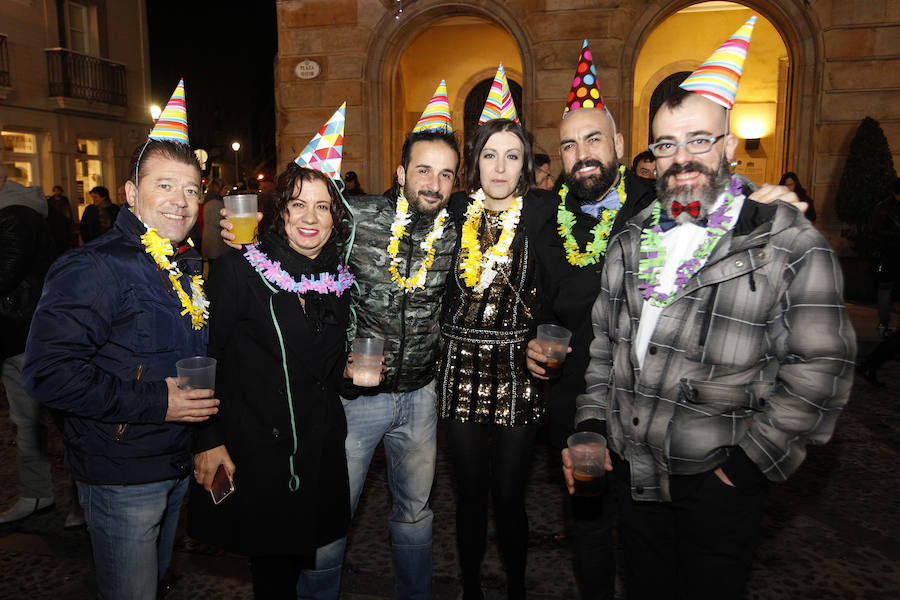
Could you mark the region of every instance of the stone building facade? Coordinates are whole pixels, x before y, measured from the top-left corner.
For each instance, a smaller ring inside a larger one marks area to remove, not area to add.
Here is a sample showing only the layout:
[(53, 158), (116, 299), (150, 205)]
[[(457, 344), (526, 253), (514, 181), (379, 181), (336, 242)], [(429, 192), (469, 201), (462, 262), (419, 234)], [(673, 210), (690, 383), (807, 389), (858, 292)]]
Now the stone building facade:
[[(418, 42), (417, 55), (429, 40), (440, 40), (440, 24), (491, 26), (507, 37), (518, 51), (507, 73), (522, 86), (520, 113), (537, 146), (551, 154), (557, 167), (557, 126), (583, 38), (589, 39), (604, 96), (627, 142), (626, 161), (646, 145), (645, 119), (635, 106), (648, 82), (634, 80), (641, 50), (659, 26), (681, 10), (749, 9), (766, 19), (780, 35), (787, 55), (781, 58), (780, 93), (776, 118), (780, 127), (761, 143), (770, 150), (765, 179), (782, 170), (795, 170), (815, 200), (821, 217), (818, 224), (839, 246), (839, 226), (832, 205), (851, 138), (860, 120), (868, 115), (879, 120), (897, 157), (900, 153), (900, 5), (892, 0), (756, 0), (735, 6), (730, 3), (698, 3), (679, 0), (277, 0), (278, 54), (276, 61), (276, 137), (279, 164), (284, 164), (303, 146), (342, 101), (348, 102), (344, 168), (357, 171), (368, 190), (386, 189), (399, 158), (400, 142), (416, 109), (403, 99), (412, 84), (409, 65), (416, 62), (405, 52)], [(693, 69), (702, 59), (679, 60), (678, 49), (706, 37), (705, 32), (687, 28), (672, 44), (671, 72)], [(449, 82), (455, 123), (462, 115), (462, 99), (452, 100), (454, 85), (462, 96), (482, 77), (493, 75), (486, 65), (497, 60), (489, 55), (477, 67), (477, 77)], [(467, 37), (458, 44), (433, 44), (437, 59), (472, 54)], [(708, 54), (743, 21), (739, 17), (707, 37)], [(414, 74), (432, 90), (443, 74), (419, 68)], [(300, 79), (297, 67), (303, 60), (317, 63), (319, 72), (314, 78)]]
[(107, 187), (115, 200), (116, 188), (124, 183), (132, 150), (145, 139), (152, 124), (148, 103), (150, 87), (146, 8), (144, 0), (0, 0), (0, 129), (3, 135), (2, 158), (12, 179), (41, 187), (48, 196), (53, 185), (61, 185), (75, 210), (91, 200), (86, 193), (97, 184)]

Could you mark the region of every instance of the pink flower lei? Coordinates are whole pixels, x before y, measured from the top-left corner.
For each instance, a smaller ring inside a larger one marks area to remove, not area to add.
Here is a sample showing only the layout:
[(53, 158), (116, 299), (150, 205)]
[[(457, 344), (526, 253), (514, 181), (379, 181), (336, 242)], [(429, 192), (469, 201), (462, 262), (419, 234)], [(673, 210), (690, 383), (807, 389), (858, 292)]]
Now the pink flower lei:
[(638, 278), (642, 281), (639, 286), (643, 299), (658, 307), (665, 307), (681, 292), (695, 274), (701, 269), (721, 238), (729, 229), (732, 217), (727, 214), (735, 201), (735, 197), (741, 193), (741, 183), (737, 177), (732, 177), (730, 185), (725, 194), (725, 199), (716, 210), (708, 215), (706, 238), (692, 256), (680, 264), (676, 271), (675, 287), (670, 295), (659, 291), (659, 273), (665, 263), (666, 251), (662, 246), (660, 236), (662, 229), (659, 225), (661, 210), (661, 203), (657, 202), (653, 210), (649, 226), (642, 231), (638, 272)]
[(258, 272), (268, 281), (283, 290), (289, 292), (304, 293), (312, 291), (322, 294), (335, 293), (338, 297), (354, 283), (354, 277), (344, 265), (338, 265), (338, 276), (328, 272), (320, 273), (318, 277), (309, 277), (302, 275), (299, 283), (292, 276), (282, 269), (279, 261), (272, 262), (258, 247), (260, 243), (256, 242), (246, 246), (244, 256), (253, 268)]

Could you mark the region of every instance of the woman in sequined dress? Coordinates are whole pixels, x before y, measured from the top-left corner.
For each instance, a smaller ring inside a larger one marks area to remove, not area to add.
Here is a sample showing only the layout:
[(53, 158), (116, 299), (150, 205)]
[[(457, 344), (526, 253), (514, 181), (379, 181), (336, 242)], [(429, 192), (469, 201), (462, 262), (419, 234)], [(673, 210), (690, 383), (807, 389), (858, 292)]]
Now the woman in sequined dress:
[(442, 309), (441, 324), (444, 346), (440, 364), (438, 398), (443, 434), (449, 445), (457, 481), (457, 541), (462, 574), (464, 600), (481, 599), (480, 570), (487, 539), (488, 493), (492, 496), (499, 544), (506, 569), (509, 599), (524, 598), (528, 527), (524, 498), (537, 428), (544, 412), (538, 383), (530, 378), (525, 365), (525, 346), (534, 329), (536, 286), (534, 262), (528, 236), (533, 236), (556, 209), (553, 197), (529, 190), (533, 182), (533, 162), (530, 144), (522, 125), (502, 118), (481, 124), (465, 148), (467, 200), (453, 212), (462, 236)]

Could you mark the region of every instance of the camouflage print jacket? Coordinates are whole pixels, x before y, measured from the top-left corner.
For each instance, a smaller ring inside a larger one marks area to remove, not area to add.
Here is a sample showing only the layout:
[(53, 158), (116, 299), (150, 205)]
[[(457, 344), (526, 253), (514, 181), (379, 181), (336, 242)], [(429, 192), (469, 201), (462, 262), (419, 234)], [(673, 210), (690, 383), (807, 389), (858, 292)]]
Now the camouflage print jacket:
[[(425, 288), (406, 294), (392, 280), (388, 269), (391, 259), (387, 251), (396, 204), (391, 196), (349, 196), (347, 200), (354, 214), (356, 232), (348, 267), (356, 278), (356, 285), (352, 288), (355, 329), (350, 333), (354, 337), (376, 337), (385, 339), (386, 377), (379, 388), (359, 388), (348, 384), (342, 395), (352, 398), (362, 393), (397, 392), (413, 391), (425, 386), (434, 378), (435, 365), (440, 353), (440, 331), (438, 319), (448, 271), (451, 267), (457, 235), (452, 218), (446, 219), (442, 236), (435, 243), (436, 252), (433, 264), (427, 273)], [(411, 222), (407, 227), (407, 235), (400, 242), (398, 271), (405, 277), (415, 273), (421, 266), (424, 255), (420, 245), (433, 228), (434, 220), (410, 211)]]

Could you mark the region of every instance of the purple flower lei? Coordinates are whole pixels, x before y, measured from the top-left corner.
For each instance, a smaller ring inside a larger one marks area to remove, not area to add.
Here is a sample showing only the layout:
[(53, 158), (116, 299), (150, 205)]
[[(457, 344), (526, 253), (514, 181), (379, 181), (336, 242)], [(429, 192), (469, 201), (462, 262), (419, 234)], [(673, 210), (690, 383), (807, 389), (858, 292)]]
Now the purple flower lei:
[(728, 231), (732, 217), (726, 214), (734, 204), (735, 198), (741, 191), (741, 183), (737, 177), (732, 177), (729, 187), (725, 194), (725, 201), (714, 211), (708, 215), (706, 238), (692, 256), (681, 263), (676, 271), (674, 292), (667, 294), (659, 291), (659, 274), (665, 262), (666, 250), (661, 244), (662, 229), (659, 225), (661, 205), (658, 201), (653, 210), (649, 227), (644, 229), (641, 234), (640, 258), (638, 268), (638, 278), (643, 281), (639, 285), (643, 299), (660, 308), (667, 306), (684, 288), (695, 274), (701, 269), (723, 235)]
[(264, 252), (260, 251), (257, 242), (246, 246), (244, 256), (253, 268), (267, 280), (284, 291), (302, 293), (312, 291), (322, 294), (334, 292), (338, 297), (354, 283), (354, 277), (344, 265), (338, 265), (338, 276), (328, 272), (320, 273), (318, 277), (309, 277), (302, 275), (299, 283), (282, 269), (279, 261), (272, 262)]

